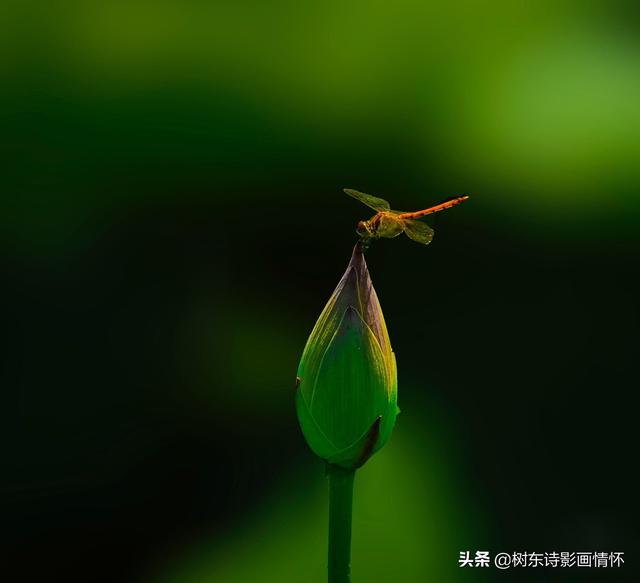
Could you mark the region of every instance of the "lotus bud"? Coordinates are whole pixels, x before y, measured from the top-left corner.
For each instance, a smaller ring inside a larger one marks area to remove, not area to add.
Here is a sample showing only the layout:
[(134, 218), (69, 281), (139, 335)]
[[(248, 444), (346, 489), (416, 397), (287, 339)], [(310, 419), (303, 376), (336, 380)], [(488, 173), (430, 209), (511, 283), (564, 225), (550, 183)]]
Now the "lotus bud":
[(299, 422), (306, 441), (315, 454), (329, 463), (348, 469), (357, 469), (386, 443), (390, 436), (398, 413), (396, 364), (380, 304), (372, 284), (360, 244), (356, 244), (349, 265), (321, 314), (306, 344), (297, 373), (296, 405)]

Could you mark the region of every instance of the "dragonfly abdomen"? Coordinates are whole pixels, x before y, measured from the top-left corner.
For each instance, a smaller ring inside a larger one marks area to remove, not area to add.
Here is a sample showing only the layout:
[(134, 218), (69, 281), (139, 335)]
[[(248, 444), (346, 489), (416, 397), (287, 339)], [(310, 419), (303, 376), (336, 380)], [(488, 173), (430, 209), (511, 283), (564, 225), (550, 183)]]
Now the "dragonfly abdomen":
[(455, 197), (429, 208), (422, 210), (399, 215), (399, 218), (406, 219), (415, 219), (437, 212), (450, 208), (460, 203), (469, 198), (467, 194), (461, 196)]

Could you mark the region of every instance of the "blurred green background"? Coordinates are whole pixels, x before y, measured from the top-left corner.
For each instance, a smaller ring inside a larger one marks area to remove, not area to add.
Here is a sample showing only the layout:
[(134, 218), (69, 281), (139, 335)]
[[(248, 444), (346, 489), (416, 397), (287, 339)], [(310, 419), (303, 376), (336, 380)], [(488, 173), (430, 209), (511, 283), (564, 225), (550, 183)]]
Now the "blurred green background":
[(625, 551), (628, 564), (618, 571), (518, 569), (517, 581), (637, 581), (637, 377), (640, 148), (640, 16), (636, 2), (376, 2), (255, 2), (150, 1), (66, 2), (4, 1), (0, 8), (0, 96), (3, 434), (2, 509), (2, 570), (18, 569), (13, 581), (188, 583), (322, 582), (325, 568), (327, 504), (323, 469), (304, 444), (293, 408), (294, 374), (306, 337), (349, 260), (356, 222), (370, 213), (340, 191), (347, 186), (389, 198), (396, 208), (411, 210), (466, 192), (470, 201), (437, 217), (435, 242), (426, 249), (402, 238), (379, 243), (368, 254), (369, 268), (381, 300), (398, 361), (400, 417), (392, 440), (356, 477), (353, 554), (354, 582), (498, 581), (497, 569), (458, 569), (459, 551)]

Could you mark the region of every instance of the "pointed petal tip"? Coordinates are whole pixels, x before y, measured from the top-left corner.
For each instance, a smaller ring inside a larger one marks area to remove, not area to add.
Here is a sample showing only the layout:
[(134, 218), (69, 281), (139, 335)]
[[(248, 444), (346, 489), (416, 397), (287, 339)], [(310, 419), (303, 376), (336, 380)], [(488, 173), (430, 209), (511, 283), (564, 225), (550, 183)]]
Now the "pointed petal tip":
[(364, 268), (365, 271), (367, 271), (367, 267), (364, 255), (364, 251), (361, 239), (354, 246), (352, 253), (352, 256), (349, 264), (358, 270), (362, 270)]

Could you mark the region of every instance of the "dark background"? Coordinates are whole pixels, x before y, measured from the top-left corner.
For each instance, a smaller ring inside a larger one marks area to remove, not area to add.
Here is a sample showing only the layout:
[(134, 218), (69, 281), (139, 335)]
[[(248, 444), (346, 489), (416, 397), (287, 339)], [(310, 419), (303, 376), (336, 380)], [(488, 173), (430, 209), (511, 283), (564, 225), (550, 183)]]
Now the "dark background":
[[(637, 489), (638, 188), (640, 184), (640, 50), (635, 9), (628, 3), (457, 3), (441, 6), (405, 1), (391, 7), (372, 3), (232, 3), (167, 2), (61, 3), (56, 9), (31, 3), (9, 3), (1, 10), (5, 35), (0, 63), (2, 295), (2, 568), (10, 581), (167, 582), (323, 581), (327, 498), (322, 465), (309, 453), (297, 425), (293, 403), (294, 372), (307, 336), (349, 259), (356, 222), (370, 214), (340, 191), (348, 186), (390, 199), (394, 207), (413, 210), (465, 192), (471, 200), (435, 218), (435, 241), (426, 249), (404, 238), (377, 243), (366, 255), (398, 359), (400, 417), (391, 443), (359, 472), (355, 491), (353, 581), (492, 581), (509, 576), (520, 581), (631, 581), (637, 579)], [(524, 569), (503, 577), (497, 569), (458, 569), (458, 554), (462, 551), (624, 551), (627, 563), (620, 569)]]

